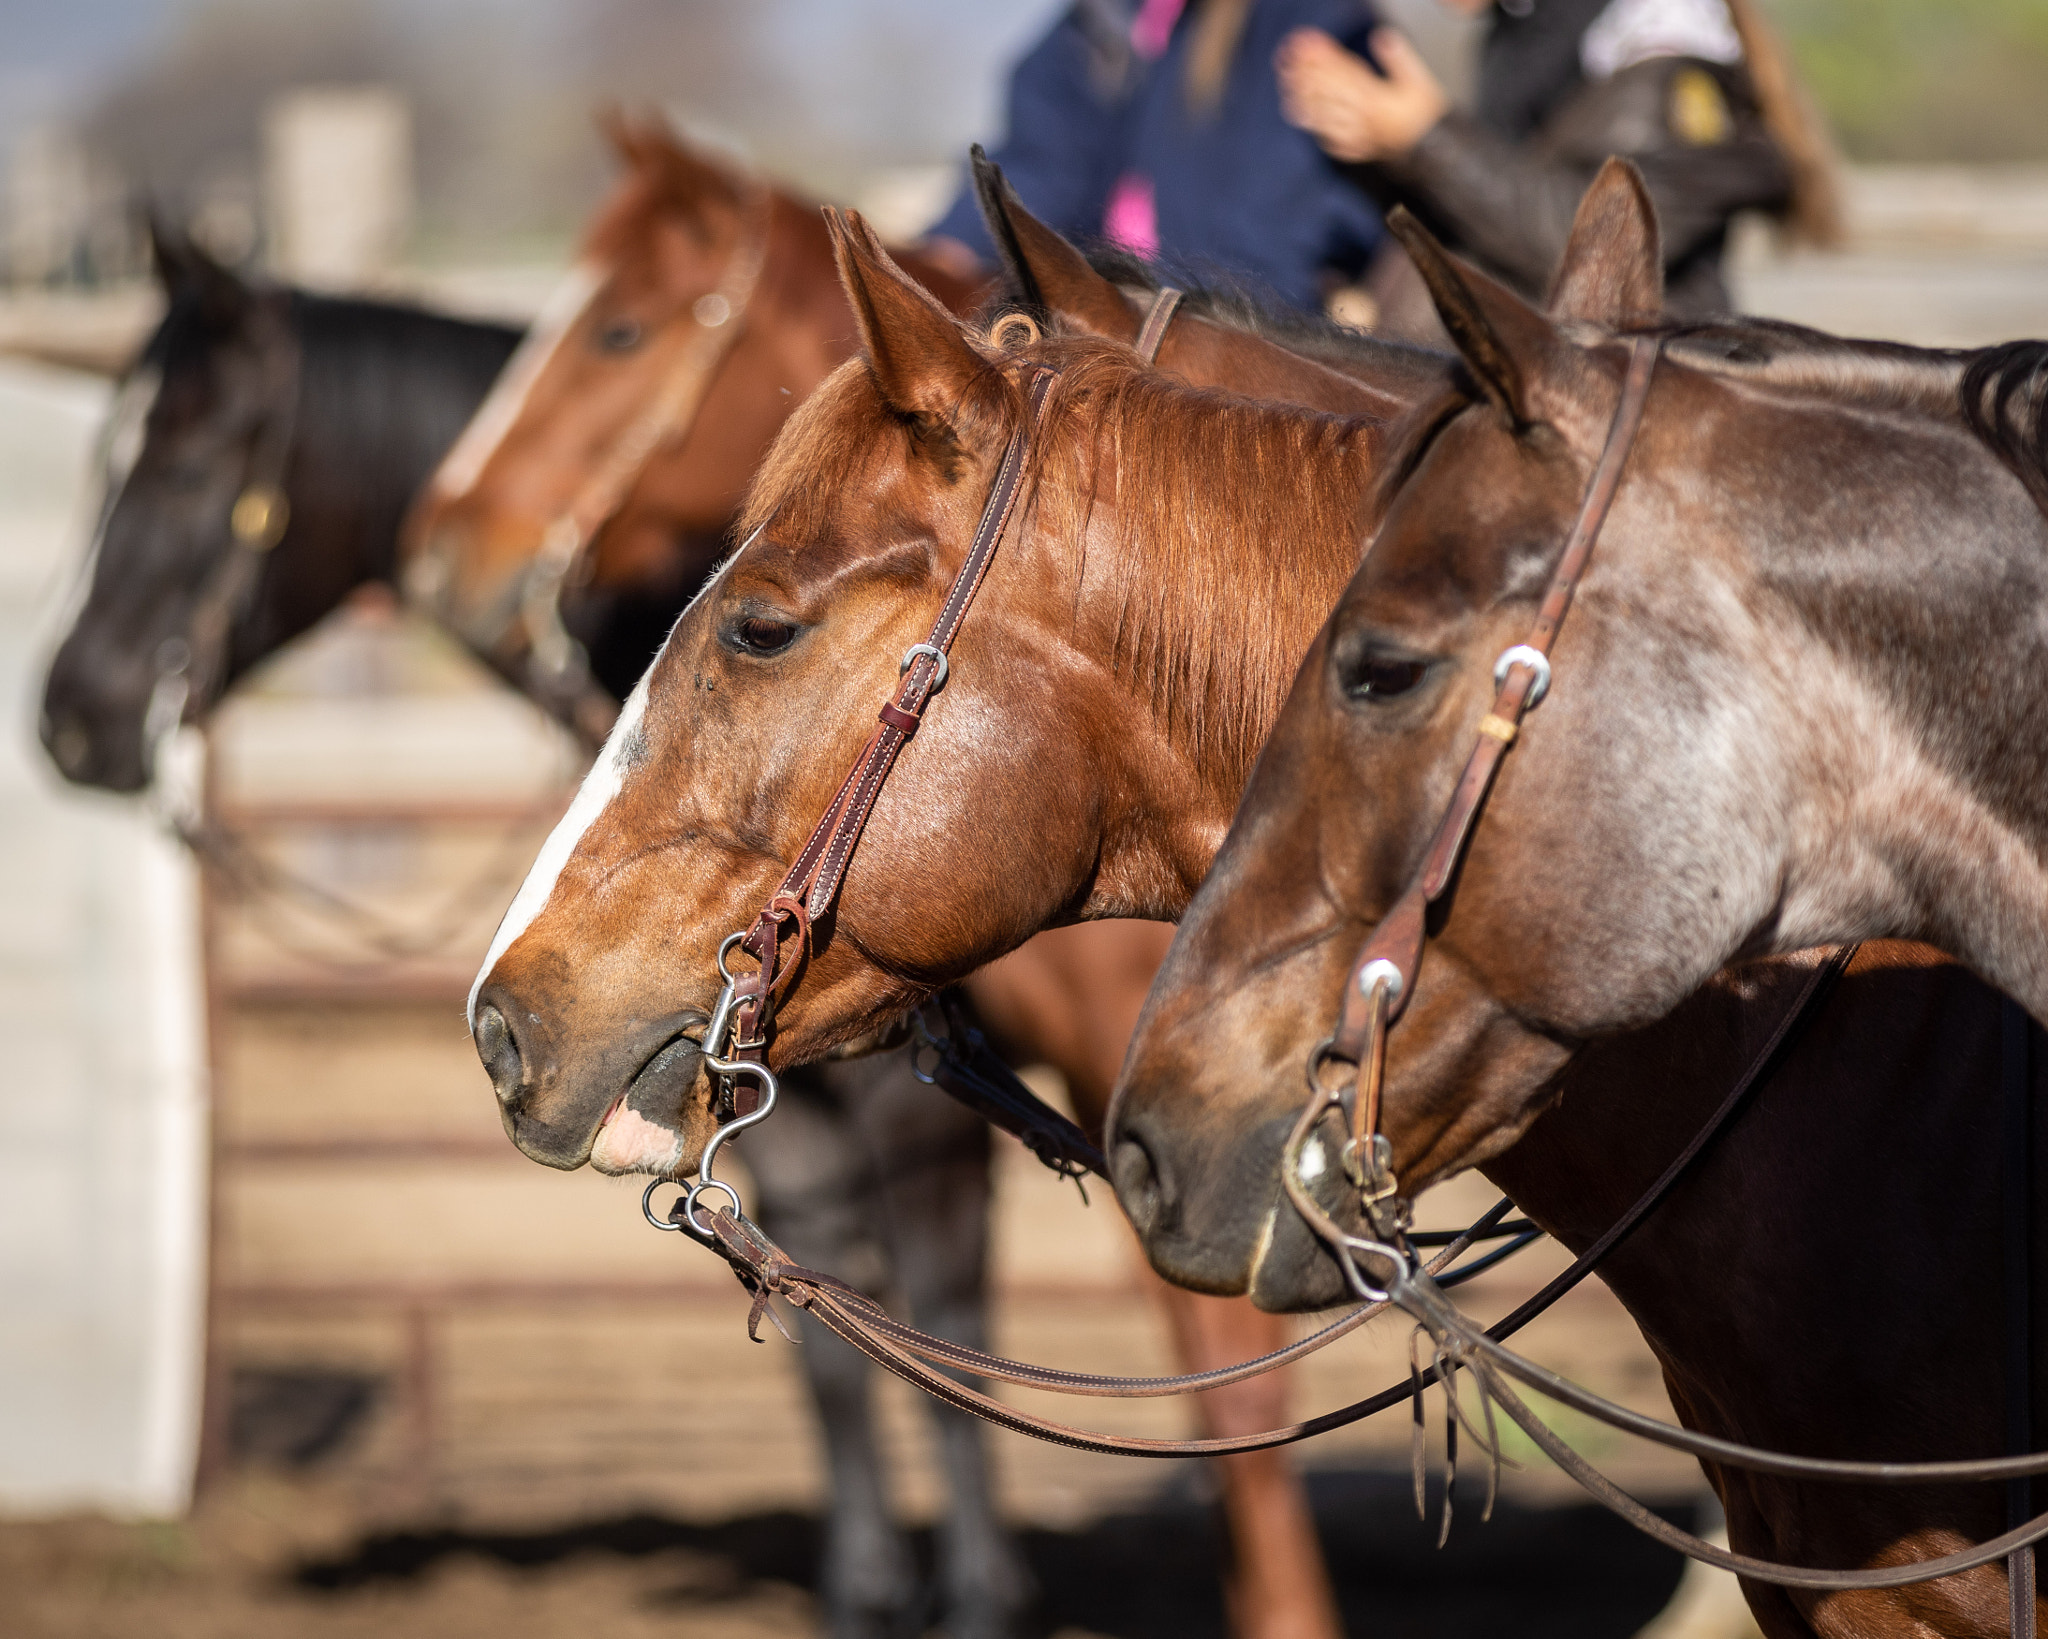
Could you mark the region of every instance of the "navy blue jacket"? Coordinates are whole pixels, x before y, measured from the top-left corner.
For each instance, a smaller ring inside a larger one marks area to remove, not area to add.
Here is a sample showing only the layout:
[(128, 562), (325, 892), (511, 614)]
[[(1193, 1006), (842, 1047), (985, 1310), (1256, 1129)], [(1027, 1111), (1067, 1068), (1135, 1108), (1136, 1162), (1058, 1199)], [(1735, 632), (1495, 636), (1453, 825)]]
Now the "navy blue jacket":
[[(1071, 239), (1087, 242), (1102, 237), (1104, 210), (1120, 176), (1138, 172), (1153, 183), (1161, 263), (1195, 274), (1227, 273), (1307, 310), (1319, 310), (1326, 285), (1356, 277), (1384, 233), (1376, 208), (1307, 134), (1284, 122), (1272, 58), (1282, 38), (1295, 27), (1318, 26), (1361, 54), (1376, 19), (1364, 0), (1255, 0), (1239, 42), (1220, 105), (1206, 117), (1190, 113), (1183, 88), (1193, 5), (1177, 24), (1166, 53), (1154, 62), (1133, 61), (1118, 83), (1110, 83), (1083, 6), (1075, 6), (1012, 71), (1008, 136), (993, 154), (1027, 208)], [(996, 257), (969, 187), (931, 231), (966, 243), (991, 264)]]

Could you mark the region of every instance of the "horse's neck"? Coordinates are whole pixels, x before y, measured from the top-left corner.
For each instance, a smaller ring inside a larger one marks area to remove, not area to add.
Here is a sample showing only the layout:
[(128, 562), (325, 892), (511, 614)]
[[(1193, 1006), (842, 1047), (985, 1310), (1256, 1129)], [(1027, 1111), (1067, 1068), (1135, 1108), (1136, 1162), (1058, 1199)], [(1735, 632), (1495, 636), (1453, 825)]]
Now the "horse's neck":
[(394, 304), (325, 301), (301, 297), (298, 302), (300, 385), (286, 482), (293, 517), (314, 539), (317, 552), (347, 557), (349, 585), (396, 580), (399, 525), (406, 509), (484, 396), (519, 338), (509, 327), (466, 323)]
[(1932, 452), (1924, 494), (1897, 478), (1871, 487), (1867, 513), (1880, 527), (1854, 554), (1831, 555), (1789, 595), (1809, 624), (1805, 663), (1792, 670), (1811, 768), (1797, 776), (1817, 786), (1822, 800), (1802, 804), (1777, 949), (1847, 936), (1919, 937), (1948, 950), (2048, 1019), (2048, 784), (2048, 524), (2018, 483), (1979, 447)]
[[(1481, 1168), (1522, 1210), (1574, 1253), (1582, 1253), (1634, 1206), (1707, 1123), (1757, 1059), (1812, 972), (1810, 959), (1760, 963), (1718, 975), (1673, 1013), (1650, 1027), (1589, 1043), (1562, 1073), (1560, 1095), (1515, 1145)], [(1737, 1116), (1713, 1141), (1689, 1180), (1678, 1185), (1603, 1264), (1601, 1274), (1666, 1360), (1696, 1361), (1702, 1327), (1726, 1327), (1726, 1315), (1698, 1302), (1701, 1290), (1725, 1289), (1726, 1274), (1700, 1265), (1772, 1236), (1768, 1191), (1785, 1158), (1748, 1112)]]
[[(1970, 1095), (2002, 1073), (2000, 1000), (1985, 987), (1922, 947), (1875, 944), (1795, 1025), (1766, 1076), (1688, 1174), (1600, 1268), (1660, 1358), (1685, 1421), (1732, 1437), (1819, 1450), (1855, 1440), (1871, 1411), (1834, 1367), (1880, 1339), (1892, 1383), (1945, 1381), (1959, 1360), (1988, 1357), (1999, 1347), (2000, 1128)], [(1566, 1073), (1561, 1098), (1514, 1147), (1483, 1170), (1531, 1216), (1579, 1253), (1617, 1221), (1700, 1131), (1758, 1057), (1810, 971), (1811, 957), (1726, 972), (1664, 1022), (1587, 1048)], [(1994, 1393), (1937, 1400), (1901, 1425), (1902, 1456), (1966, 1448), (1996, 1407)], [(1945, 1292), (1947, 1324), (1931, 1328), (1912, 1324), (1931, 1284)]]
[(1138, 810), (1166, 821), (1148, 827), (1134, 872), (1148, 886), (1108, 914), (1177, 917), (1214, 856), (1299, 663), (1357, 565), (1377, 427), (1277, 405), (1230, 404), (1217, 413), (1235, 417), (1228, 442), (1192, 461), (1160, 466), (1149, 476), (1167, 479), (1156, 496), (1135, 494), (1126, 470), (1115, 474), (1116, 506), (1092, 510), (1080, 535), (1081, 643), (1116, 681), (1132, 731), (1125, 745), (1126, 770), (1145, 793)]

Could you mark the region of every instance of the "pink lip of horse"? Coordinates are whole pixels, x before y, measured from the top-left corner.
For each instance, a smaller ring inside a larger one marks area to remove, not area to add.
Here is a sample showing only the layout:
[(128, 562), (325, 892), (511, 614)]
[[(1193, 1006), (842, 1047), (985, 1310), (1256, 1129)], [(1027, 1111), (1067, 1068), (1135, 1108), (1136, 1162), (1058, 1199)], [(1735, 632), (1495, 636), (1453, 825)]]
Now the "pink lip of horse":
[(600, 1172), (613, 1175), (640, 1173), (670, 1176), (680, 1167), (683, 1159), (683, 1134), (660, 1125), (625, 1106), (623, 1093), (601, 1121), (591, 1152), (591, 1165)]

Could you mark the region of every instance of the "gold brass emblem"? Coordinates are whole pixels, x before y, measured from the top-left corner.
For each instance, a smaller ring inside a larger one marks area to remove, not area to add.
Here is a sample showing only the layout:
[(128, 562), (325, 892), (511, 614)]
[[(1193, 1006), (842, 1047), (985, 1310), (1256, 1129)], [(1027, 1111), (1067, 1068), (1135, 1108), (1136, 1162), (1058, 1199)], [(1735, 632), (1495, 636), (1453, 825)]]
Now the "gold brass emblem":
[(1709, 72), (1699, 67), (1686, 67), (1675, 73), (1670, 83), (1668, 123), (1674, 136), (1690, 146), (1713, 146), (1726, 142), (1733, 133), (1733, 119), (1721, 86)]
[(254, 484), (245, 489), (237, 498), (230, 515), (230, 528), (237, 542), (253, 550), (266, 551), (275, 546), (284, 533), (289, 517), (289, 503), (281, 490), (268, 485)]

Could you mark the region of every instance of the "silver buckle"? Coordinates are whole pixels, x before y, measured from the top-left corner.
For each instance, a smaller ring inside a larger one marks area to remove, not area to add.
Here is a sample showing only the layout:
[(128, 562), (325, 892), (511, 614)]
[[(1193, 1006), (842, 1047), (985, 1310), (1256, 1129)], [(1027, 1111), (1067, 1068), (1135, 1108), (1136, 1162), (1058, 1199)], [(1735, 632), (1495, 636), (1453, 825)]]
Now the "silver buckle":
[(1527, 644), (1519, 644), (1506, 649), (1496, 660), (1493, 675), (1496, 691), (1504, 687), (1508, 671), (1515, 665), (1522, 665), (1534, 673), (1534, 680), (1525, 703), (1526, 709), (1533, 710), (1543, 699), (1549, 690), (1552, 674), (1551, 664), (1547, 655)]

